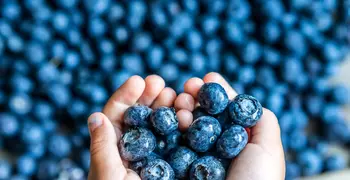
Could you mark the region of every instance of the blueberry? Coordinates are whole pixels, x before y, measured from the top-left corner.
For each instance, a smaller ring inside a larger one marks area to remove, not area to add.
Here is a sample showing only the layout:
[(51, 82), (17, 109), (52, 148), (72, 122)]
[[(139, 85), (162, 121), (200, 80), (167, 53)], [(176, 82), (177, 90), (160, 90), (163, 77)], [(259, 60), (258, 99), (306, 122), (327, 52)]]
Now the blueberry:
[(189, 128), (186, 135), (187, 137), (188, 145), (193, 149), (198, 152), (204, 152), (208, 150), (212, 147), (213, 147), (221, 132), (221, 128), (220, 124), (216, 118), (208, 116), (201, 116), (192, 123)]
[(51, 179), (56, 177), (59, 173), (59, 169), (60, 169), (58, 164), (59, 163), (52, 159), (44, 159), (40, 161), (38, 165), (38, 171), (37, 173), (38, 179), (44, 180), (45, 179)]
[(130, 126), (148, 127), (149, 125), (149, 119), (152, 112), (152, 108), (151, 110), (149, 107), (141, 105), (135, 105), (137, 106), (132, 106), (127, 109), (124, 113), (124, 123)]
[(206, 16), (204, 17), (203, 18), (201, 22), (201, 27), (205, 34), (209, 36), (214, 34), (214, 32), (215, 34), (220, 25), (220, 21), (218, 20), (216, 16)]
[(149, 68), (153, 70), (156, 70), (160, 68), (162, 64), (163, 60), (163, 59), (165, 55), (164, 51), (162, 47), (158, 45), (154, 45), (150, 47), (146, 53), (146, 61)]
[(132, 42), (131, 42), (133, 49), (137, 52), (142, 52), (151, 47), (152, 43), (152, 38), (149, 34), (145, 32), (141, 32), (141, 33), (136, 34), (133, 38)]
[(161, 68), (160, 68), (158, 72), (161, 77), (163, 77), (166, 82), (169, 83), (176, 81), (180, 74), (180, 72), (179, 67), (172, 63), (167, 63), (163, 64)]
[(68, 87), (65, 86), (60, 84), (54, 84), (49, 87), (48, 86), (47, 94), (50, 100), (58, 107), (66, 107), (69, 103), (71, 99), (71, 93), (68, 88)]
[(194, 121), (195, 120), (200, 117), (203, 116), (209, 116), (209, 114), (205, 111), (206, 110), (199, 106), (197, 107), (196, 107), (192, 113), (193, 117)]
[(25, 155), (18, 157), (17, 162), (17, 171), (21, 174), (29, 176), (33, 175), (36, 172), (37, 168), (37, 164), (34, 158), (28, 155)]
[(256, 125), (263, 113), (262, 107), (260, 103), (257, 99), (252, 96), (244, 94), (240, 94), (235, 97), (233, 101), (231, 101), (229, 105), (228, 105), (230, 117), (234, 123), (240, 125), (244, 127), (251, 127)]
[(249, 94), (250, 94), (254, 97), (262, 104), (263, 104), (266, 96), (266, 92), (264, 88), (259, 86), (255, 86), (257, 87), (253, 87), (249, 90)]
[(244, 45), (242, 50), (240, 51), (241, 53), (240, 55), (243, 61), (248, 64), (253, 64), (257, 62), (260, 58), (262, 54), (261, 48), (259, 43), (258, 42), (254, 40), (250, 40), (247, 44)]
[(45, 133), (42, 127), (37, 124), (36, 124), (32, 122), (27, 122), (22, 126), (21, 138), (25, 144), (29, 144), (42, 143), (45, 139)]
[(99, 38), (103, 36), (106, 33), (107, 29), (107, 25), (105, 21), (101, 18), (98, 17), (90, 19), (88, 26), (88, 30), (90, 37), (95, 38)]
[(288, 180), (288, 179), (292, 180), (301, 176), (301, 167), (296, 163), (287, 161), (286, 164), (286, 179)]
[(173, 150), (170, 154), (168, 158), (168, 162), (169, 164), (173, 169), (175, 173), (175, 177), (181, 179), (182, 179), (186, 178), (191, 165), (198, 157), (195, 152), (186, 147), (181, 146), (176, 149)]
[(192, 51), (196, 51), (200, 49), (201, 49), (201, 48), (203, 44), (203, 40), (202, 36), (200, 32), (196, 30), (192, 30), (187, 33), (185, 44), (188, 49)]
[(18, 93), (13, 95), (9, 98), (9, 100), (8, 105), (10, 110), (14, 113), (19, 115), (23, 115), (27, 114), (31, 111), (32, 107), (32, 101), (29, 95), (28, 95), (24, 93)]
[(182, 140), (182, 133), (176, 130), (164, 137), (165, 136), (163, 136), (157, 139), (157, 145), (155, 150), (153, 151), (160, 155), (164, 156), (168, 154), (170, 151), (178, 146)]
[(146, 157), (155, 149), (156, 145), (156, 139), (152, 132), (149, 130), (144, 128), (138, 127), (131, 127), (133, 128), (129, 128), (125, 134), (123, 134), (122, 138), (119, 144), (120, 153), (122, 158), (128, 161), (136, 161), (140, 160), (145, 157)]
[(66, 55), (64, 59), (64, 63), (63, 61), (65, 67), (70, 70), (73, 69), (77, 68), (80, 63), (80, 56), (77, 52), (73, 51), (70, 51), (66, 52)]
[(330, 171), (341, 170), (345, 168), (346, 168), (346, 162), (345, 158), (341, 155), (336, 154), (331, 156), (327, 158), (326, 157), (325, 164), (325, 168)]
[(290, 149), (295, 151), (296, 152), (300, 151), (306, 148), (307, 146), (307, 137), (303, 131), (299, 130), (296, 130), (290, 134), (290, 139), (292, 139), (292, 141), (289, 146)]
[(165, 161), (160, 159), (154, 159), (156, 160), (148, 161), (144, 168), (143, 167), (140, 173), (140, 175), (141, 179), (148, 180), (153, 180), (157, 179), (162, 180), (170, 180), (175, 179), (175, 175), (173, 170), (169, 164)]
[(125, 14), (126, 14), (125, 9), (122, 5), (121, 3), (116, 2), (112, 2), (112, 3), (108, 12), (108, 19), (110, 23), (116, 23), (124, 18)]
[(292, 113), (288, 111), (286, 111), (282, 114), (281, 115), (279, 119), (279, 123), (281, 131), (287, 133), (291, 131), (294, 127), (293, 124), (294, 126), (293, 122), (294, 123), (293, 119), (294, 117)]
[(322, 171), (323, 165), (322, 160), (319, 154), (315, 151), (311, 149), (307, 149), (298, 154), (297, 159), (298, 164), (300, 165), (302, 170), (302, 174), (305, 176), (310, 176), (318, 174)]
[(274, 88), (274, 87), (277, 82), (276, 75), (274, 69), (268, 66), (262, 66), (258, 69), (256, 78), (257, 84), (258, 84), (262, 86), (267, 89), (271, 89)]
[(203, 54), (199, 53), (195, 53), (190, 56), (189, 61), (190, 61), (189, 68), (194, 75), (203, 76), (205, 74), (206, 66), (206, 62), (207, 62), (206, 58)]
[(20, 129), (20, 124), (16, 117), (14, 115), (7, 113), (1, 113), (0, 116), (0, 133), (2, 137), (11, 137), (16, 136)]
[(123, 43), (124, 43), (128, 40), (129, 36), (129, 32), (127, 28), (123, 26), (118, 26), (118, 27), (114, 29), (114, 34), (113, 34), (116, 41), (122, 44)]
[(252, 84), (254, 81), (256, 77), (256, 73), (253, 67), (254, 66), (248, 65), (244, 65), (242, 66), (238, 69), (238, 73), (237, 78), (239, 82), (245, 85), (248, 84)]
[(219, 160), (212, 156), (205, 156), (203, 157), (198, 159), (192, 163), (191, 168), (189, 174), (191, 180), (224, 180), (225, 178), (225, 173), (226, 173), (224, 168)]
[(248, 135), (246, 131), (243, 127), (236, 125), (234, 125), (229, 128), (223, 132), (223, 133), (218, 140), (216, 146), (217, 150), (221, 157), (227, 158), (231, 158), (235, 157), (241, 152), (248, 142)]
[(226, 22), (224, 25), (224, 31), (226, 39), (227, 40), (229, 44), (236, 45), (242, 45), (242, 43), (246, 41), (246, 36), (242, 28), (239, 23), (236, 22), (231, 20), (231, 21)]
[(218, 114), (224, 111), (228, 103), (228, 97), (226, 93), (224, 88), (220, 85), (216, 83), (205, 83), (201, 88), (198, 93), (198, 97), (200, 105), (210, 114)]
[(71, 152), (72, 146), (69, 140), (66, 136), (58, 134), (54, 134), (56, 135), (51, 136), (48, 143), (48, 150), (53, 156), (54, 157), (60, 158), (60, 159), (68, 156)]
[(140, 173), (143, 167), (144, 168), (147, 164), (147, 162), (152, 161), (158, 159), (162, 159), (159, 155), (153, 152), (151, 154), (141, 160), (132, 162), (130, 162), (130, 168), (136, 172), (136, 173), (140, 175)]
[(70, 22), (69, 23), (69, 18), (66, 13), (65, 13), (62, 11), (56, 11), (54, 15), (52, 20), (53, 26), (56, 31), (60, 33), (62, 33), (68, 30)]
[(261, 12), (266, 16), (269, 18), (278, 20), (282, 17), (285, 12), (285, 8), (283, 2), (281, 1), (270, 1), (266, 2), (263, 2), (259, 5), (263, 6), (261, 8)]
[(350, 102), (350, 94), (349, 96), (350, 92), (349, 89), (347, 87), (340, 85), (336, 85), (338, 86), (333, 87), (330, 94), (331, 98), (332, 99), (337, 103), (342, 104), (346, 104)]
[(178, 121), (176, 116), (175, 109), (166, 107), (160, 107), (156, 109), (155, 109), (151, 115), (150, 119), (153, 127), (157, 133), (161, 134), (162, 135), (167, 135), (178, 128)]
[(1, 159), (0, 162), (0, 179), (6, 179), (10, 178), (11, 174), (12, 168), (8, 161), (7, 161), (3, 159)]
[(280, 38), (281, 34), (281, 30), (279, 25), (278, 22), (274, 21), (269, 21), (263, 26), (262, 35), (263, 37), (266, 42), (271, 43), (275, 43)]
[(105, 13), (107, 13), (106, 12), (110, 6), (111, 1), (109, 0), (90, 0), (88, 1), (83, 1), (83, 4), (88, 13), (90, 13), (94, 15), (101, 15)]
[(304, 36), (298, 31), (296, 30), (289, 30), (291, 31), (287, 31), (285, 36), (284, 43), (285, 47), (292, 53), (298, 56), (300, 56), (302, 57), (307, 53), (308, 49), (308, 45), (306, 41)]
[(121, 57), (121, 62), (123, 69), (124, 69), (132, 73), (141, 75), (142, 74), (144, 73), (144, 63), (139, 55), (135, 54), (126, 54)]
[(273, 92), (269, 94), (268, 94), (265, 100), (266, 107), (278, 116), (281, 114), (284, 108), (285, 104), (285, 102), (283, 94), (279, 92)]

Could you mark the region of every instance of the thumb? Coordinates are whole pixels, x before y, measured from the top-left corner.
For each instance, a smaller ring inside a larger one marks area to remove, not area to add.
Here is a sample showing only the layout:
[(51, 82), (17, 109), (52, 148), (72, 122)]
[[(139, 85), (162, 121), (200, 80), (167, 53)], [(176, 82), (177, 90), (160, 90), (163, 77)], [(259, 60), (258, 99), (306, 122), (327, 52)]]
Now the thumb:
[(115, 179), (115, 177), (125, 177), (127, 172), (123, 164), (118, 152), (117, 143), (117, 137), (113, 126), (107, 117), (102, 113), (93, 113), (88, 119), (88, 126), (91, 140), (90, 145), (91, 162), (90, 166), (89, 179)]

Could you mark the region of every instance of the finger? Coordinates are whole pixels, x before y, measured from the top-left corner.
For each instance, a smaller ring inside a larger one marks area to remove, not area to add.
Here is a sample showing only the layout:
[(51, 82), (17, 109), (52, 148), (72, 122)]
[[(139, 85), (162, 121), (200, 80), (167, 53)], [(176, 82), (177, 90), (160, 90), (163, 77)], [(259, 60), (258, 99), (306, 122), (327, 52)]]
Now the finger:
[(192, 123), (193, 121), (193, 117), (192, 112), (184, 109), (181, 110), (176, 113), (179, 123), (179, 127), (180, 131), (185, 132)]
[(220, 74), (215, 72), (211, 72), (211, 73), (206, 74), (203, 79), (204, 83), (215, 82), (221, 85), (225, 90), (230, 100), (237, 96), (237, 93), (229, 84)]
[(139, 76), (132, 76), (113, 94), (106, 104), (103, 110), (103, 112), (111, 121), (114, 126), (121, 129), (122, 120), (123, 114), (128, 107), (136, 103), (137, 101), (141, 96), (144, 91), (145, 87), (145, 81)]
[(160, 76), (156, 75), (150, 75), (145, 78), (145, 89), (143, 93), (138, 101), (141, 104), (148, 106), (150, 106), (158, 96), (165, 86), (165, 82), (164, 81)]
[(197, 99), (197, 96), (198, 92), (204, 83), (202, 79), (195, 77), (196, 78), (192, 78), (185, 82), (184, 88), (184, 92), (188, 94), (193, 95), (191, 96), (195, 99)]
[(282, 145), (280, 135), (280, 129), (277, 118), (276, 117), (270, 110), (264, 108), (263, 110), (263, 114), (261, 118), (255, 126), (251, 128), (251, 143), (261, 145), (266, 151), (271, 150), (272, 153), (276, 148), (282, 148)]
[(177, 111), (178, 111), (182, 109), (189, 110), (187, 111), (192, 111), (194, 110), (195, 102), (195, 101), (192, 95), (185, 93), (180, 93), (182, 94), (178, 95), (175, 101), (174, 106)]
[(152, 104), (152, 109), (155, 109), (162, 106), (172, 107), (176, 98), (176, 92), (171, 88), (168, 87), (164, 88), (154, 102), (153, 106)]
[[(115, 177), (125, 177), (127, 173), (126, 169), (123, 165), (121, 158), (120, 158), (118, 149), (116, 145), (117, 141), (117, 137), (115, 134), (114, 128), (109, 119), (102, 113), (93, 113), (88, 119), (88, 125), (91, 139), (90, 148), (91, 159), (90, 172), (89, 179), (112, 179)], [(118, 174), (111, 168), (112, 167), (118, 169)]]

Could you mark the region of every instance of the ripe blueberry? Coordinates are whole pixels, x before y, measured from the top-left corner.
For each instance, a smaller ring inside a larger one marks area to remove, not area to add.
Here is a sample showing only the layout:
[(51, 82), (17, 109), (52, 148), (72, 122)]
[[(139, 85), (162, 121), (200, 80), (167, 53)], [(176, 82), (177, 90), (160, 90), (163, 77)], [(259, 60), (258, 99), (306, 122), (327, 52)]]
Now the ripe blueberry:
[(227, 105), (229, 100), (224, 88), (220, 85), (216, 83), (205, 83), (201, 88), (198, 93), (198, 97), (200, 105), (210, 114), (217, 114), (223, 112)]

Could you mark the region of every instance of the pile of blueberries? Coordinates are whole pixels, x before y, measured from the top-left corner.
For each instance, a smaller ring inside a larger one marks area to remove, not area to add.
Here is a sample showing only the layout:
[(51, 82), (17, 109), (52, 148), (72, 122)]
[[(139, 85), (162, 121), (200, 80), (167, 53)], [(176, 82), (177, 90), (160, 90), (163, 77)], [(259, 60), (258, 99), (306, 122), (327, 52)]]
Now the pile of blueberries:
[(146, 106), (139, 105), (133, 106), (127, 109), (124, 115), (124, 123), (129, 127), (123, 135), (119, 144), (120, 156), (127, 161), (131, 161), (130, 167), (138, 173), (143, 180), (151, 180), (158, 179), (167, 180), (180, 179), (203, 180), (224, 180), (226, 176), (227, 171), (232, 159), (238, 155), (248, 143), (248, 129), (256, 125), (263, 113), (262, 106), (258, 100), (250, 95), (240, 94), (230, 101), (223, 87), (216, 83), (207, 83), (202, 86), (198, 94), (198, 99), (200, 106), (196, 108), (193, 114), (195, 119), (186, 132), (182, 133), (178, 131), (178, 120), (174, 108), (168, 107), (161, 107), (154, 110), (154, 111)]
[(341, 169), (347, 167), (346, 160), (342, 155), (329, 150), (334, 146), (349, 149), (350, 139), (350, 125), (346, 123), (342, 110), (344, 105), (349, 103), (349, 92), (342, 84), (332, 85), (328, 84), (328, 78), (338, 72), (337, 68), (349, 51), (350, 0), (162, 0), (5, 0), (0, 3), (0, 179), (28, 179), (32, 178), (47, 179), (59, 178), (84, 179), (89, 168), (89, 135), (86, 123), (87, 116), (93, 112), (100, 111), (109, 96), (131, 75), (137, 74), (143, 77), (152, 73), (160, 74), (166, 81), (167, 86), (173, 87), (178, 92), (182, 92), (184, 82), (191, 77), (201, 77), (209, 71), (221, 72), (239, 94), (249, 94), (257, 98), (263, 106), (273, 111), (279, 119), (287, 162), (287, 179)]

